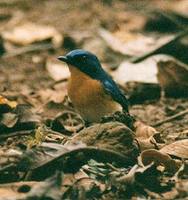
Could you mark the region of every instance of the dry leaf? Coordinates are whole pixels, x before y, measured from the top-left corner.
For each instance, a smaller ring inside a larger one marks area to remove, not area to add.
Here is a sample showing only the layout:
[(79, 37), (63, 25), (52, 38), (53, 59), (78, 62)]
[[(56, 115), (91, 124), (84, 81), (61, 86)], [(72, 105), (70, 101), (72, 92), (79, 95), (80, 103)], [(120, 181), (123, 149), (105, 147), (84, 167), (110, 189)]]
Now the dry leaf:
[(80, 115), (75, 112), (66, 110), (65, 110), (62, 112), (53, 119), (52, 125), (51, 125), (53, 130), (66, 134), (70, 135), (78, 132), (82, 129), (84, 128), (85, 124), (84, 120), (82, 119)]
[(43, 90), (45, 89), (40, 90), (37, 92), (37, 96), (38, 96), (42, 103), (47, 104), (49, 102), (62, 103), (67, 93), (67, 84), (68, 83), (64, 82), (57, 88), (56, 86), (57, 89), (47, 89)]
[(48, 60), (46, 66), (47, 71), (48, 71), (50, 76), (56, 81), (62, 80), (66, 79), (65, 80), (69, 78), (70, 74), (69, 70), (67, 65), (61, 62), (55, 61), (57, 62), (51, 61), (53, 60)]
[(143, 123), (144, 122), (136, 121), (134, 124), (135, 132), (135, 136), (139, 144), (141, 151), (146, 150), (144, 149), (149, 149), (158, 148), (162, 145), (161, 142), (163, 142), (160, 137), (160, 133), (154, 128)]
[(33, 186), (26, 196), (26, 199), (47, 199), (60, 200), (62, 196), (61, 188), (62, 182), (62, 176), (61, 172), (56, 172), (56, 174), (51, 177), (47, 179), (43, 182), (39, 182)]
[(150, 83), (158, 83), (157, 76), (157, 69), (156, 62), (153, 58), (149, 58), (141, 63), (135, 64), (128, 62), (122, 62), (118, 68), (117, 70), (112, 73), (113, 78), (120, 84), (123, 86), (126, 82), (133, 81), (137, 82)]
[(136, 137), (137, 137), (141, 138), (146, 139), (157, 134), (159, 134), (159, 132), (154, 128), (143, 123), (144, 122), (136, 121), (134, 124), (135, 129), (135, 133)]
[(166, 96), (175, 97), (183, 97), (188, 96), (188, 72), (188, 66), (174, 59), (171, 59), (167, 61), (160, 61), (157, 63), (158, 71), (158, 76), (157, 74), (158, 80), (162, 88), (164, 89)]
[(0, 95), (0, 105), (7, 104), (9, 107), (14, 108), (17, 106), (17, 102), (15, 101), (11, 101)]
[(18, 115), (13, 113), (6, 113), (2, 115), (2, 118), (0, 122), (2, 124), (9, 128), (15, 127), (13, 126), (17, 123), (18, 119)]
[(146, 150), (141, 153), (140, 158), (143, 165), (148, 165), (152, 163), (152, 162), (157, 166), (164, 166), (167, 171), (175, 173), (179, 168), (181, 164), (180, 162), (174, 160), (167, 154), (166, 154), (154, 149), (149, 149), (151, 150)]
[(187, 179), (183, 180), (182, 180), (177, 183), (176, 186), (179, 193), (179, 197), (183, 199), (187, 197), (188, 195), (188, 183)]
[(32, 43), (37, 42), (43, 41), (48, 39), (52, 39), (52, 41), (55, 46), (59, 46), (62, 44), (63, 38), (61, 34), (53, 27), (45, 25), (40, 25), (29, 22), (26, 23), (18, 26), (10, 30), (2, 32), (2, 35), (3, 39), (8, 41), (14, 44), (21, 45), (27, 45)]
[[(115, 34), (112, 33), (106, 30), (101, 28), (99, 31), (99, 35), (103, 38), (109, 47), (116, 52), (126, 55), (133, 56), (133, 55), (138, 56), (146, 52), (146, 51), (150, 51), (155, 49), (163, 44), (164, 44), (171, 39), (171, 36), (167, 36), (159, 39), (156, 41), (156, 39), (151, 37), (145, 36), (140, 34), (136, 34), (125, 32), (121, 33), (121, 34), (116, 32)], [(124, 35), (123, 39), (122, 36), (122, 35)]]
[(126, 86), (122, 86), (125, 91), (125, 95), (126, 94), (129, 101), (131, 105), (136, 104), (141, 104), (145, 102), (145, 101), (158, 100), (160, 98), (161, 94), (161, 86), (160, 88), (159, 84), (152, 83), (134, 82), (128, 82), (124, 85)]
[(9, 200), (13, 199), (17, 200), (15, 199), (25, 199), (26, 193), (27, 195), (27, 191), (28, 189), (28, 193), (32, 186), (38, 183), (36, 182), (32, 181), (30, 182), (18, 182), (6, 184), (0, 185), (0, 195), (1, 199), (2, 199), (6, 200), (5, 199)]
[(126, 155), (128, 154), (134, 161), (134, 159), (137, 155), (137, 150), (138, 150), (133, 138), (134, 134), (128, 127), (121, 123), (117, 122), (107, 122), (109, 123), (97, 124), (96, 124), (87, 128), (86, 128), (79, 132), (79, 134), (75, 135), (69, 143), (73, 143), (77, 141), (81, 141), (89, 146), (95, 146), (100, 148), (104, 148), (115, 151), (116, 152), (124, 154), (122, 155)]
[(176, 188), (171, 189), (173, 190), (163, 193), (162, 194), (163, 198), (166, 199), (170, 199), (168, 200), (175, 199), (176, 199), (177, 195), (178, 197), (178, 192)]
[(183, 139), (185, 140), (180, 140), (165, 146), (160, 150), (160, 152), (168, 154), (174, 156), (184, 159), (188, 159), (188, 139)]

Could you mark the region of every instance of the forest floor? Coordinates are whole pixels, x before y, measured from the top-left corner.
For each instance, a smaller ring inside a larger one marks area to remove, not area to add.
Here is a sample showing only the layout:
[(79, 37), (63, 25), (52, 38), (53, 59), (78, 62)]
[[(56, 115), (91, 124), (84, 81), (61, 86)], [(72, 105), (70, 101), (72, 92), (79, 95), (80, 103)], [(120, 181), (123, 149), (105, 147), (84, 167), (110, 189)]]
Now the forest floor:
[[(129, 0), (125, 1), (107, 0), (100, 1), (84, 0), (73, 1), (45, 0), (0, 0), (0, 30), (1, 34), (0, 45), (0, 116), (0, 199), (126, 199), (188, 199), (188, 145), (188, 67), (186, 27), (188, 23), (188, 1), (184, 0)], [(69, 73), (66, 65), (59, 62), (57, 57), (77, 48), (86, 49), (96, 54), (104, 67), (117, 82), (124, 91), (130, 101), (130, 113), (132, 117), (121, 114), (106, 117), (98, 124), (90, 124), (86, 126), (84, 121), (76, 112), (67, 98), (66, 91)], [(136, 64), (131, 63), (132, 60), (154, 51), (155, 56), (151, 53)], [(186, 36), (176, 40), (172, 38), (182, 33)], [(128, 74), (125, 70), (132, 67)]]

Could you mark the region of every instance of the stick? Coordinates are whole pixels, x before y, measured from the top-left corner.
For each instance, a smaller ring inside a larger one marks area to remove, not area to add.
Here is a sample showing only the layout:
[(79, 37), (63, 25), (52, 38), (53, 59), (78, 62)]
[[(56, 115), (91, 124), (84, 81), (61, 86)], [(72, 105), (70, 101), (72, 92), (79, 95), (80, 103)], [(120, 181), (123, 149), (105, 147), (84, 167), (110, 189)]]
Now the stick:
[(0, 136), (0, 141), (3, 140), (4, 140), (11, 137), (20, 136), (29, 135), (35, 130), (26, 130), (22, 131), (17, 131), (12, 133), (2, 134)]
[(169, 122), (179, 117), (181, 117), (187, 114), (188, 114), (188, 109), (185, 110), (174, 115), (166, 118), (166, 119), (160, 121), (152, 125), (153, 126), (155, 126), (153, 127), (159, 126), (167, 122)]

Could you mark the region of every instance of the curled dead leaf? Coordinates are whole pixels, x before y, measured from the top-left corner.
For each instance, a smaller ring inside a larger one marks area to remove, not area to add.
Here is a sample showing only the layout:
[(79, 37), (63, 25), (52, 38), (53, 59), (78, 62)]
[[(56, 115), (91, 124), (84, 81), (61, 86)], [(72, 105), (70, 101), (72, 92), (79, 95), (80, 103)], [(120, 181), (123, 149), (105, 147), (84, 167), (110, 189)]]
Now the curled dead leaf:
[(155, 149), (150, 149), (142, 152), (140, 156), (142, 164), (146, 166), (147, 165), (151, 164), (153, 162), (156, 166), (160, 166), (162, 165), (168, 171), (174, 173), (178, 170), (181, 164), (182, 163), (175, 160), (174, 160), (167, 154), (161, 152)]
[(145, 139), (151, 136), (153, 136), (157, 134), (159, 134), (159, 132), (154, 128), (148, 125), (147, 125), (140, 121), (136, 121), (134, 124), (135, 131), (136, 137), (145, 138)]
[(139, 144), (141, 151), (145, 150), (146, 149), (160, 148), (163, 144), (161, 143), (163, 142), (160, 136), (160, 133), (154, 128), (139, 121), (136, 121), (134, 124), (135, 132), (135, 136)]
[(66, 132), (67, 134), (71, 134), (79, 132), (80, 130), (84, 128), (85, 124), (84, 120), (82, 119), (80, 115), (75, 112), (67, 110), (67, 111), (65, 110), (55, 118), (52, 123), (52, 129), (56, 130), (57, 131), (65, 133)]
[(161, 153), (165, 153), (171, 155), (171, 156), (175, 156), (179, 158), (186, 159), (188, 159), (188, 139), (183, 139), (185, 140), (180, 140), (165, 146), (160, 150)]

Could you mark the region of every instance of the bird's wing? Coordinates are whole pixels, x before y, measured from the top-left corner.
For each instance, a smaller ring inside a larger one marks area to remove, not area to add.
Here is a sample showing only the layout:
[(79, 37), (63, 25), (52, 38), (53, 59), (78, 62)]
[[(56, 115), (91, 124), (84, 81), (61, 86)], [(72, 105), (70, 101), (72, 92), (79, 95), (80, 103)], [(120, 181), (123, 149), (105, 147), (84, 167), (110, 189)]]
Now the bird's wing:
[(113, 100), (117, 102), (122, 106), (124, 110), (128, 112), (128, 101), (119, 88), (115, 82), (109, 77), (108, 78), (102, 81), (103, 85), (104, 88), (107, 93), (111, 96)]

